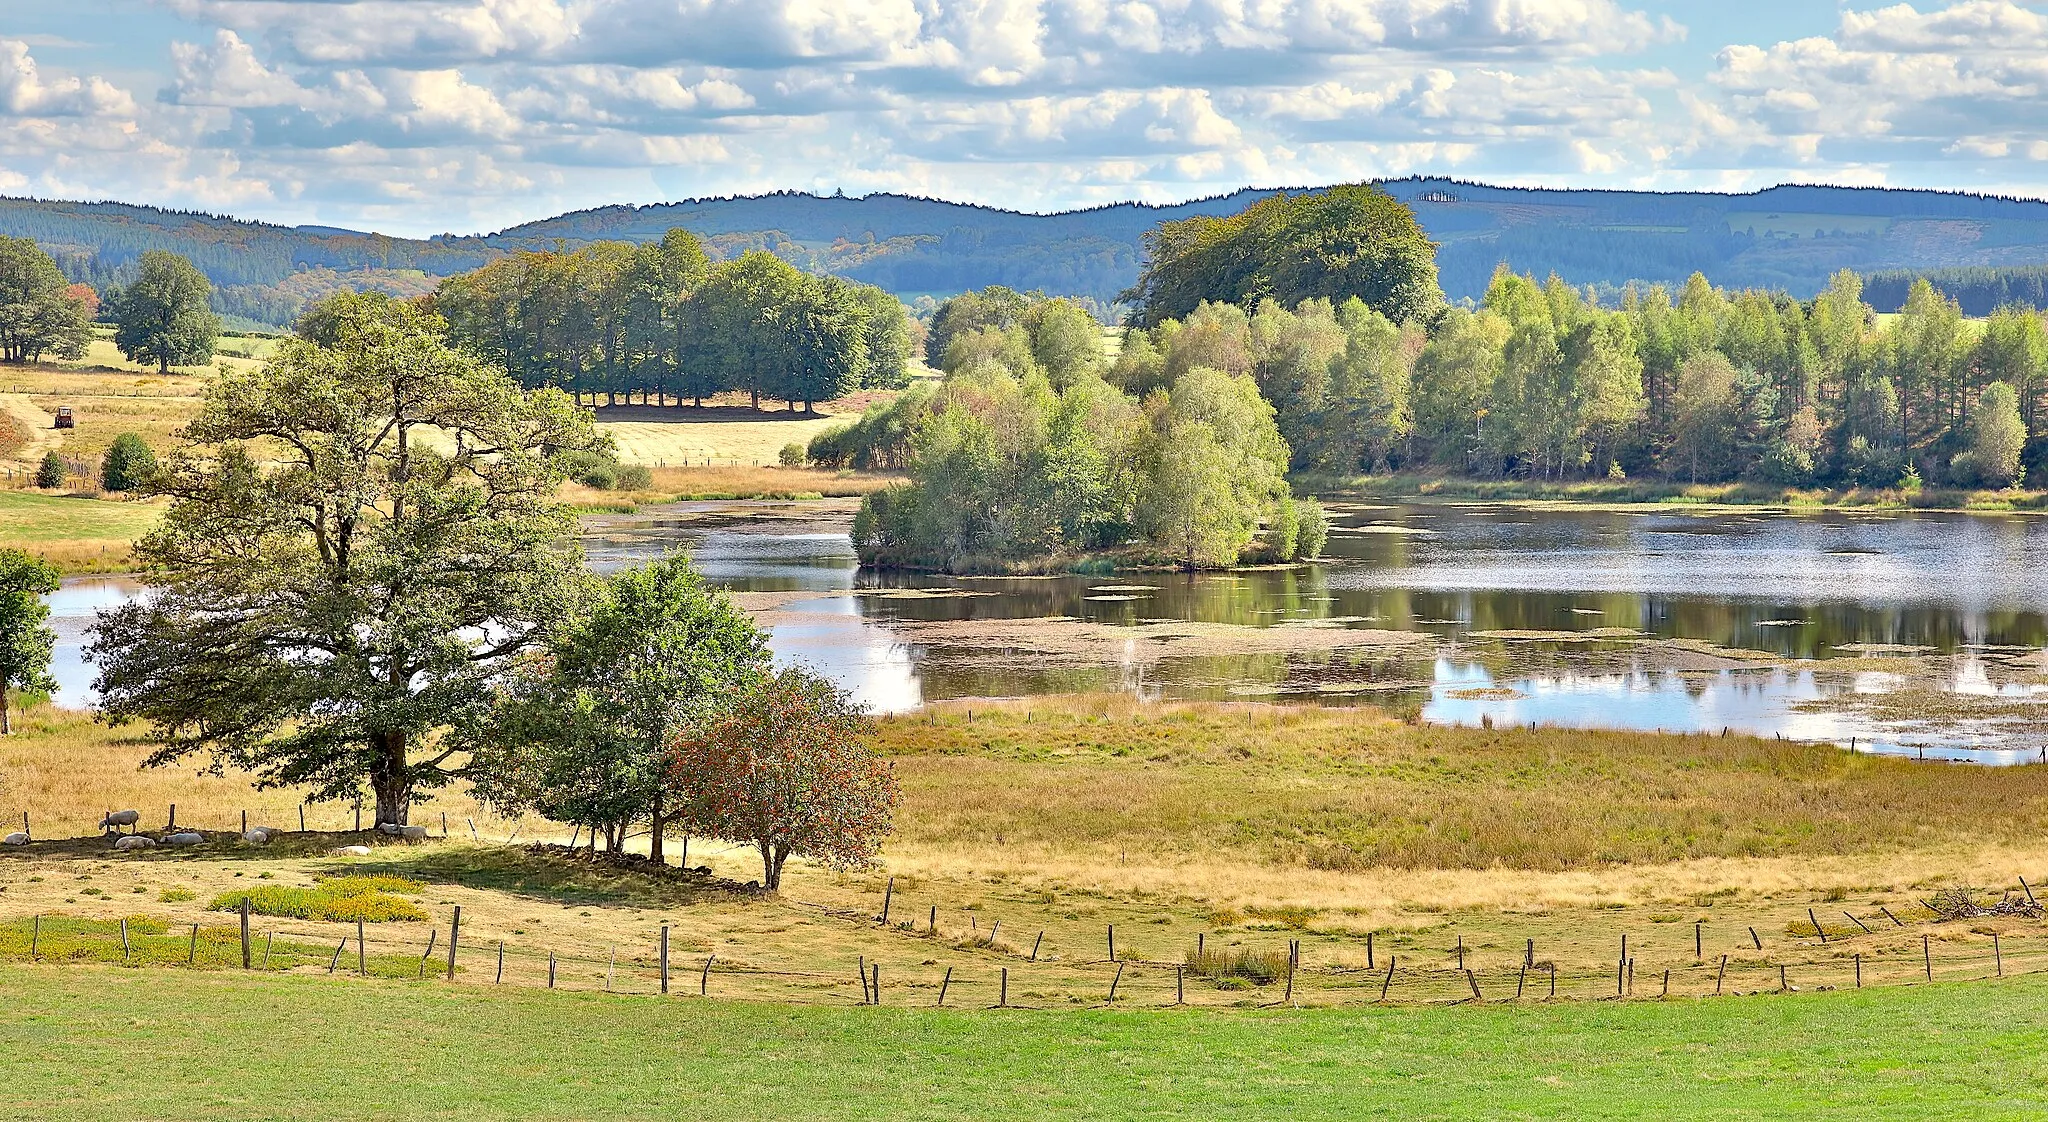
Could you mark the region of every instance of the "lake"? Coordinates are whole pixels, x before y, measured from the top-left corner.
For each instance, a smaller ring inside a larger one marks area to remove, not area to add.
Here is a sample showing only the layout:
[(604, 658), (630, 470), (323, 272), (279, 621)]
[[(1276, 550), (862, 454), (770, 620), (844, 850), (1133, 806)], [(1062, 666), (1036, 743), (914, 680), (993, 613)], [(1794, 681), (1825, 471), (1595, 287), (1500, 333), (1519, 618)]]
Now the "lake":
[[(590, 522), (590, 564), (604, 570), (685, 548), (706, 574), (760, 614), (778, 657), (816, 666), (880, 711), (904, 711), (931, 700), (1121, 688), (1154, 697), (1366, 703), (1436, 723), (1751, 732), (1938, 758), (2010, 762), (2041, 757), (2048, 740), (2048, 526), (2032, 516), (1442, 503), (1333, 504), (1328, 560), (1309, 566), (1216, 573), (973, 579), (863, 571), (856, 565), (840, 507), (820, 518), (814, 505), (698, 503)], [(90, 669), (79, 658), (90, 613), (136, 593), (124, 579), (80, 579), (51, 598), (59, 634), (60, 702), (89, 704)]]

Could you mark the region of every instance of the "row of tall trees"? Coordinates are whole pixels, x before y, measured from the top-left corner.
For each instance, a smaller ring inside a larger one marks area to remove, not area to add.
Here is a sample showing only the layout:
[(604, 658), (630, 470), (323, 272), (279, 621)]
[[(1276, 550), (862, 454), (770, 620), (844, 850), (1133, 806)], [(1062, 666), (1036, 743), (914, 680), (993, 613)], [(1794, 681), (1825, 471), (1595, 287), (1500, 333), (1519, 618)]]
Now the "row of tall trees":
[(1678, 291), (1635, 288), (1610, 307), (1553, 278), (1546, 284), (1502, 270), (1476, 308), (1446, 308), (1399, 323), (1362, 301), (1202, 305), (1184, 318), (1129, 332), (1109, 379), (1134, 393), (1172, 384), (1180, 372), (1200, 364), (1253, 377), (1274, 407), (1295, 468), (1337, 473), (1427, 467), (1489, 477), (1573, 478), (1644, 474), (1691, 481), (1756, 480), (1785, 485), (1892, 486), (1915, 481), (2001, 486), (2016, 482), (2048, 417), (2048, 336), (2041, 313), (2011, 306), (1975, 322), (1925, 282), (1914, 286), (1901, 313), (1880, 317), (1862, 300), (1859, 278), (1845, 271), (1810, 302), (1756, 290), (1722, 292), (1697, 275)]
[(579, 249), (516, 253), (443, 282), (429, 301), (461, 348), (507, 370), (523, 387), (557, 387), (579, 398), (662, 404), (736, 391), (748, 393), (757, 409), (763, 397), (805, 404), (836, 399), (858, 388), (901, 385), (912, 353), (912, 325), (901, 303), (881, 290), (802, 272), (771, 253), (752, 252), (714, 266), (693, 234), (675, 228), (655, 243), (601, 242)]
[[(523, 390), (503, 371), (447, 344), (445, 323), (417, 304), (361, 293), (320, 305), (261, 370), (218, 372), (178, 451), (146, 483), (169, 500), (161, 522), (137, 544), (152, 592), (99, 616), (89, 652), (106, 716), (151, 725), (155, 765), (201, 755), (324, 800), (374, 795), (377, 824), (403, 824), (418, 801), (461, 779), (494, 805), (577, 823), (621, 850), (630, 836), (689, 832), (757, 846), (770, 889), (793, 854), (840, 866), (866, 861), (886, 832), (897, 791), (886, 765), (869, 750), (870, 722), (841, 690), (803, 670), (776, 670), (754, 625), (677, 557), (602, 578), (583, 567), (573, 515), (554, 497), (572, 455), (603, 448), (587, 414), (558, 389)], [(47, 657), (32, 595), (51, 582), (0, 550), (0, 680), (34, 688)]]
[(0, 361), (15, 363), (40, 361), (44, 356), (74, 358), (82, 356), (91, 337), (90, 287), (68, 283), (52, 258), (29, 239), (0, 236)]

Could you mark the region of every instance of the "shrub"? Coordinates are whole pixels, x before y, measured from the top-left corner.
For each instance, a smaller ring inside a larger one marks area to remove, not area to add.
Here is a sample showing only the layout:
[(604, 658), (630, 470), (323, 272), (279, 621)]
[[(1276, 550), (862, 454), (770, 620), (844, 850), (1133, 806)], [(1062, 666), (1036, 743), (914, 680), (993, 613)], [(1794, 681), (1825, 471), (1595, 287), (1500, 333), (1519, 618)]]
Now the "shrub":
[(806, 445), (799, 442), (790, 442), (782, 447), (779, 454), (779, 462), (782, 467), (801, 467), (806, 464), (808, 454)]
[(46, 489), (55, 489), (64, 486), (69, 474), (67, 466), (63, 460), (54, 450), (44, 456), (36, 476), (36, 486)]
[(617, 487), (626, 490), (645, 490), (653, 485), (651, 470), (643, 464), (628, 464), (620, 466), (617, 470)]
[(160, 892), (158, 898), (160, 902), (171, 903), (190, 901), (196, 898), (195, 893), (190, 890), (182, 888), (166, 888)]
[(141, 490), (147, 486), (158, 470), (156, 458), (140, 436), (132, 432), (119, 434), (103, 456), (101, 474), (102, 486), (109, 491), (126, 492)]
[(598, 489), (616, 489), (619, 483), (618, 471), (615, 465), (600, 464), (585, 469), (577, 475), (577, 481), (586, 486)]

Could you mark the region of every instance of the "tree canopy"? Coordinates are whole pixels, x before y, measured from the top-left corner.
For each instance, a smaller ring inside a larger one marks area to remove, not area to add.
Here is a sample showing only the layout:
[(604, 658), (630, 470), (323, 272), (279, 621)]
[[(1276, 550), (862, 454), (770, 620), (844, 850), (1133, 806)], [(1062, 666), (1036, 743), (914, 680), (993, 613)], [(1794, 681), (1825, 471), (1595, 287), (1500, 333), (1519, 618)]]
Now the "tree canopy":
[(54, 260), (29, 239), (0, 236), (0, 361), (15, 363), (40, 361), (45, 355), (64, 358), (82, 357), (90, 339), (90, 305), (97, 304), (97, 297), (87, 300), (92, 290), (77, 291), (68, 283)]
[(484, 712), (499, 679), (565, 617), (584, 577), (572, 515), (556, 502), (557, 452), (596, 444), (587, 416), (558, 391), (524, 391), (500, 371), (445, 345), (441, 320), (409, 304), (369, 294), (341, 297), (323, 311), (321, 341), (287, 338), (261, 370), (217, 373), (155, 487), (172, 500), (161, 522), (136, 545), (150, 594), (101, 615), (90, 648), (104, 711), (115, 722), (146, 721), (162, 745), (149, 762), (160, 765), (206, 750), (217, 761), (251, 770), (266, 785), (309, 785), (316, 799), (352, 798), (369, 786), (379, 823), (403, 823), (416, 797), (463, 774), (460, 746), (441, 733)]
[(131, 361), (156, 364), (166, 374), (170, 367), (210, 363), (221, 327), (220, 319), (210, 309), (211, 282), (188, 260), (170, 251), (152, 250), (142, 254), (138, 278), (114, 295), (112, 305), (117, 324), (114, 342)]
[(45, 561), (16, 548), (0, 548), (0, 735), (12, 734), (11, 708), (13, 691), (50, 691), (56, 687), (48, 672), (54, 649), (55, 633), (45, 625), (50, 611), (41, 598), (57, 591), (60, 582), (56, 570)]
[(1204, 302), (1252, 305), (1269, 298), (1289, 307), (1309, 299), (1358, 299), (1396, 324), (1432, 317), (1444, 298), (1436, 280), (1435, 245), (1427, 239), (1411, 210), (1376, 185), (1341, 185), (1313, 193), (1272, 195), (1231, 216), (1197, 216), (1163, 223), (1145, 236), (1145, 267), (1136, 284), (1119, 298), (1135, 306), (1132, 323), (1149, 328), (1191, 314)]

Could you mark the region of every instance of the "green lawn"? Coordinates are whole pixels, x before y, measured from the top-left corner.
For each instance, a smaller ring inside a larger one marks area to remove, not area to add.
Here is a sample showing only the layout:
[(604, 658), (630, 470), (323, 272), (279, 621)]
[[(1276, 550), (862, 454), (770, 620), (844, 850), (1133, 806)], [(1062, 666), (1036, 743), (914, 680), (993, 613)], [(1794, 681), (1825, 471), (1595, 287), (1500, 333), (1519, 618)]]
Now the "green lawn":
[(1846, 1117), (1977, 1118), (2039, 1116), (2047, 1108), (2048, 978), (1722, 1000), (1333, 1011), (1009, 1011), (777, 1006), (303, 977), (256, 978), (181, 970), (15, 966), (0, 968), (0, 1117), (100, 1119), (493, 1119), (1128, 1118), (1621, 1118)]
[(164, 510), (158, 503), (109, 501), (25, 491), (0, 490), (0, 547), (22, 548), (45, 557), (65, 573), (121, 571), (130, 565), (129, 544), (156, 523)]

